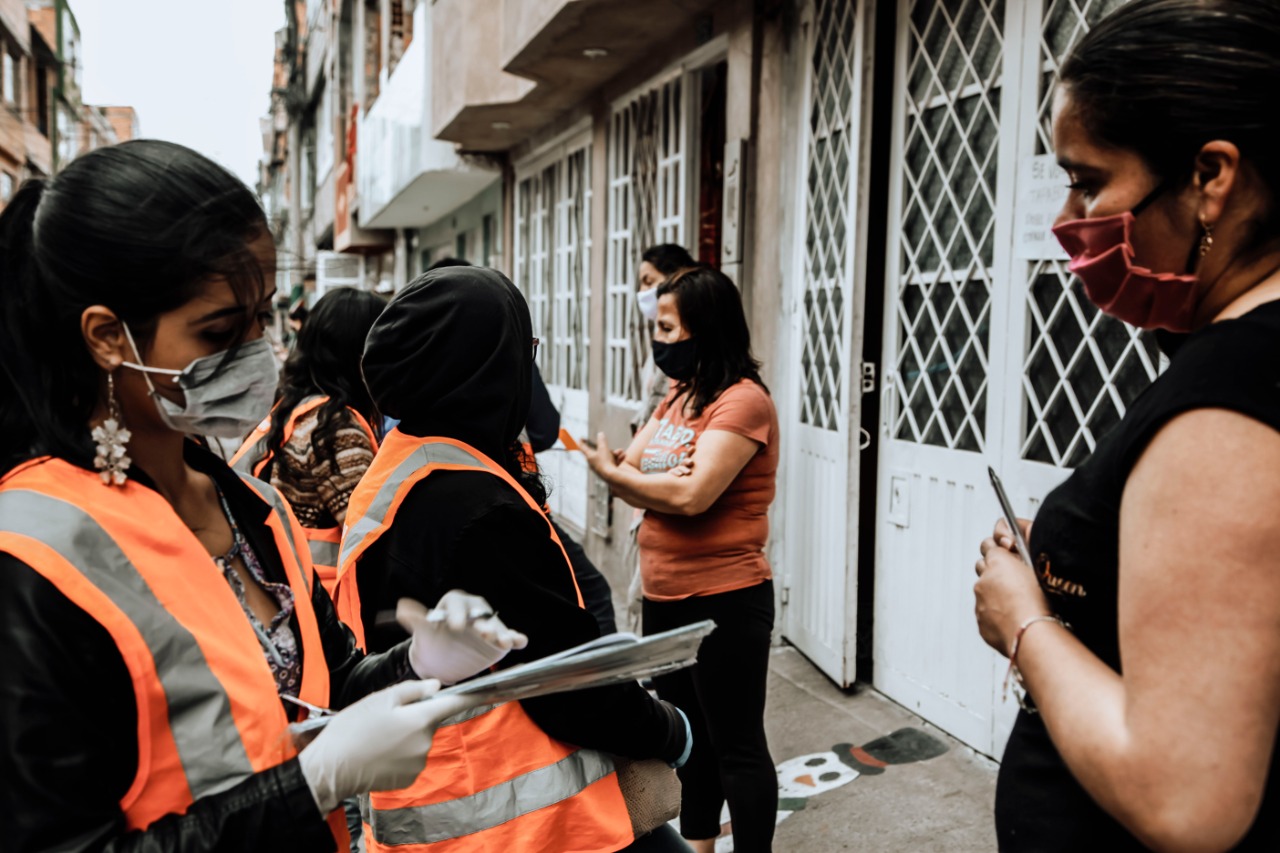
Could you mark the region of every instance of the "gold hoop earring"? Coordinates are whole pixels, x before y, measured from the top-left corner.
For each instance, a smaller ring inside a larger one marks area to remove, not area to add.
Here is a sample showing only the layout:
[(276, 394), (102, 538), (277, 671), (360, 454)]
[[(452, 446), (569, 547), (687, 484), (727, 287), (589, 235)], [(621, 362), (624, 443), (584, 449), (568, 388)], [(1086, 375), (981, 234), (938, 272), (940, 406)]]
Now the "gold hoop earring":
[(127, 480), (127, 471), (132, 461), (126, 452), (126, 446), (131, 437), (131, 432), (123, 426), (123, 421), (119, 405), (114, 392), (114, 379), (112, 373), (107, 373), (108, 417), (102, 424), (92, 429), (91, 436), (95, 443), (96, 455), (93, 463), (103, 483), (108, 485), (123, 486)]

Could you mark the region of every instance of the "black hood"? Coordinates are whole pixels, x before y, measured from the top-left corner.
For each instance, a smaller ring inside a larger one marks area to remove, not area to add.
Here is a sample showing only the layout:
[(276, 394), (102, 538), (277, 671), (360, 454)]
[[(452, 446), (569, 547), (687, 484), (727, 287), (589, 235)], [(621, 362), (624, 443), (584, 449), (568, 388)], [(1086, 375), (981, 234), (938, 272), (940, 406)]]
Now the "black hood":
[(498, 461), (524, 428), (530, 405), (533, 361), (531, 320), (526, 301), (512, 282), (498, 271), (477, 267), (446, 267), (425, 273), (397, 294), (375, 322), (366, 341), (362, 363), (363, 377), (380, 412), (401, 420), (400, 429), (415, 436), (442, 436), (464, 441)]

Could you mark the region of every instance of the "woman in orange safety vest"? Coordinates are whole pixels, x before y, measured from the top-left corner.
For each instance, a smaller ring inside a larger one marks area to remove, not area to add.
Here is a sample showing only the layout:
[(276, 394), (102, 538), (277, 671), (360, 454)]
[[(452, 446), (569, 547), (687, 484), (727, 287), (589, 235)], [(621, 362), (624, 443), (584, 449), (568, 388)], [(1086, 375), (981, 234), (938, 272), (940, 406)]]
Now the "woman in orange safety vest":
[(284, 367), (278, 400), (272, 414), (254, 430), (231, 460), (232, 467), (268, 481), (284, 495), (304, 528), (314, 566), (326, 590), (332, 591), (342, 526), (351, 492), (364, 474), (378, 448), (377, 431), (370, 425), (381, 423), (361, 376), (359, 364), (367, 333), (386, 302), (376, 294), (352, 288), (340, 288), (325, 293), (312, 310)]
[[(542, 508), (547, 494), (537, 474), (524, 470), (518, 438), (528, 416), (534, 354), (529, 310), (516, 286), (495, 270), (455, 266), (428, 272), (394, 297), (371, 330), (361, 367), (376, 405), (400, 424), (390, 432), (350, 502), (335, 595), (340, 614), (373, 651), (387, 648), (397, 638), (378, 628), (377, 615), (403, 595), (429, 603), (451, 588), (463, 587), (484, 596), (509, 624), (530, 636), (529, 647), (506, 658), (510, 663), (554, 653), (599, 636), (595, 620), (582, 604), (565, 551)], [(691, 742), (683, 715), (634, 683), (497, 705), (439, 730), (426, 773), (407, 789), (370, 794), (365, 809), (365, 840), (369, 850), (402, 853), (509, 850), (525, 853), (611, 853), (623, 849), (688, 849), (666, 829), (637, 841), (610, 754), (682, 763)]]
[[(250, 190), (223, 168), (187, 148), (157, 141), (135, 141), (86, 153), (52, 179), (27, 181), (0, 214), (0, 634), (0, 803), (6, 850), (335, 851), (348, 845), (340, 801), (361, 792), (402, 786), (421, 774), (434, 729), (467, 703), (433, 695), (439, 683), (415, 680), (435, 665), (419, 638), (439, 640), (439, 629), (412, 622), (415, 637), (377, 656), (360, 654), (315, 579), (302, 530), (276, 488), (237, 473), (188, 436), (241, 436), (266, 414), (274, 392), (277, 364), (262, 330), (274, 300), (275, 248), (263, 213)], [(301, 752), (289, 725), (306, 717), (303, 706), (342, 708)], [(455, 593), (444, 604), (455, 639), (476, 648), (461, 609), (489, 607), (480, 599)], [(470, 628), (488, 642), (492, 661), (523, 639), (492, 619)]]

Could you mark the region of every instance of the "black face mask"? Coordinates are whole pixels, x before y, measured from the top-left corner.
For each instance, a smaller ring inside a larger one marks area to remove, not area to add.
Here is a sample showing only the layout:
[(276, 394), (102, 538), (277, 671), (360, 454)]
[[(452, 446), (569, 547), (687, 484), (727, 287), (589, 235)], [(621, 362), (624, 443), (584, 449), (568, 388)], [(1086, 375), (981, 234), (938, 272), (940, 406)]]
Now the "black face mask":
[(682, 341), (669, 344), (654, 340), (652, 346), (655, 365), (667, 376), (678, 381), (686, 381), (692, 378), (696, 372), (697, 362), (696, 340), (691, 337)]

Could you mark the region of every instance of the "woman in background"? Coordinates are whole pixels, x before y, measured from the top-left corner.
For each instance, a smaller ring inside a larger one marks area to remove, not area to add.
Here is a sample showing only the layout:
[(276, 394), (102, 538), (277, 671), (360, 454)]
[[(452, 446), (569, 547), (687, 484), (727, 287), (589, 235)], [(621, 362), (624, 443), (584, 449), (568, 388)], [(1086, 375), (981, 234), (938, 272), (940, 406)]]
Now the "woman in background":
[(367, 334), (386, 303), (377, 294), (352, 288), (340, 288), (326, 293), (314, 306), (285, 365), (278, 400), (271, 417), (256, 428), (232, 460), (233, 467), (267, 480), (285, 496), (305, 530), (316, 569), (326, 589), (332, 592), (337, 563), (337, 551), (351, 493), (371, 463), (379, 442), (373, 425), (382, 421), (360, 374), (360, 360)]
[(779, 445), (777, 414), (751, 353), (749, 332), (738, 290), (724, 274), (704, 266), (678, 273), (659, 285), (653, 352), (657, 366), (674, 381), (669, 394), (617, 463), (601, 433), (595, 448), (585, 448), (589, 464), (625, 502), (647, 511), (639, 533), (645, 634), (652, 634), (712, 618), (718, 628), (703, 642), (695, 667), (654, 679), (659, 695), (688, 713), (694, 733), (694, 749), (681, 774), (683, 788), (681, 831), (699, 853), (711, 853), (720, 830), (720, 809), (727, 799), (737, 852), (770, 851), (777, 803), (776, 775), (764, 732), (764, 709), (774, 605), (770, 566), (764, 552), (768, 531), (768, 509), (774, 497)]

